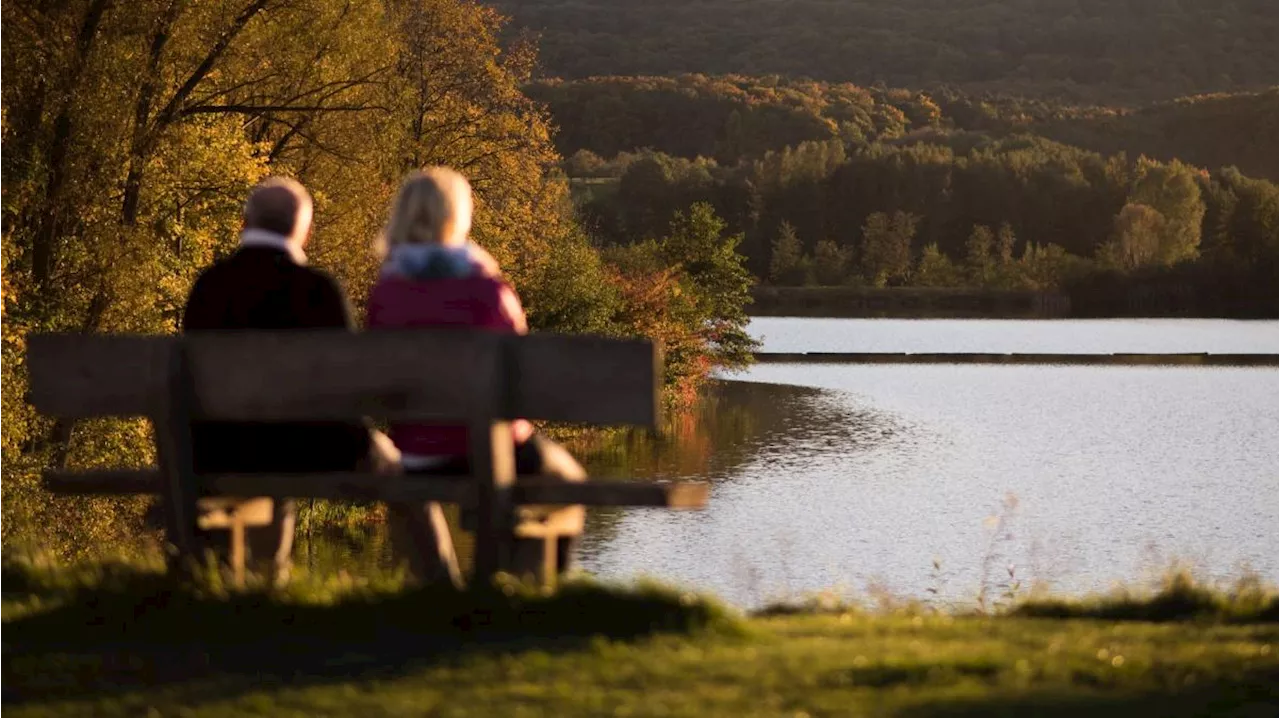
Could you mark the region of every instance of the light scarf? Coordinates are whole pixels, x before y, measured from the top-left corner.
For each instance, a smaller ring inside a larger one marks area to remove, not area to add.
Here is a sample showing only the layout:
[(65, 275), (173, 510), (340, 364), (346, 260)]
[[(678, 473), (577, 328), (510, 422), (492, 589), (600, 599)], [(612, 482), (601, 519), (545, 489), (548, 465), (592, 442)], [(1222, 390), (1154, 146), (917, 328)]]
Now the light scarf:
[(383, 274), (421, 280), (452, 278), (465, 278), (483, 274), (483, 267), (471, 254), (472, 243), (456, 246), (448, 246), (435, 243), (417, 243), (392, 245), (389, 249), (381, 270)]
[(241, 246), (248, 247), (265, 247), (277, 249), (286, 253), (297, 265), (307, 265), (307, 258), (301, 246), (291, 241), (283, 235), (271, 231), (258, 228), (248, 228), (241, 233), (240, 242)]

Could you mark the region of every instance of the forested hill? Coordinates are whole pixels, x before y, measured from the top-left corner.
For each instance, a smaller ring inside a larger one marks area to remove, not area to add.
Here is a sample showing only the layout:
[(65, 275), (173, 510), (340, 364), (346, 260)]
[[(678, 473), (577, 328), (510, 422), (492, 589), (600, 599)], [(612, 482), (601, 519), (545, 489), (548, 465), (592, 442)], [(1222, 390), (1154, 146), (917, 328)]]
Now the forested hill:
[(1045, 137), (1107, 154), (1124, 151), (1131, 155), (1143, 154), (1165, 160), (1177, 158), (1196, 165), (1212, 168), (1234, 165), (1246, 175), (1277, 180), (1277, 91), (1236, 95), (1219, 95), (1191, 98), (1150, 106), (1134, 112), (1112, 113), (1101, 111), (1083, 113), (1068, 119), (1047, 120), (1036, 124), (1033, 131)]
[(747, 77), (690, 74), (673, 77), (601, 77), (576, 80), (544, 80), (525, 87), (531, 97), (546, 104), (558, 128), (555, 141), (560, 154), (568, 158), (583, 149), (605, 158), (643, 148), (686, 158), (706, 157), (728, 165), (805, 142), (838, 139), (856, 144), (908, 137), (924, 132), (971, 132), (993, 137), (1030, 134), (1109, 155), (1121, 152), (1164, 160), (1177, 159), (1211, 169), (1233, 165), (1246, 175), (1276, 180), (1277, 130), (1276, 89), (1246, 94), (1197, 96), (1130, 109), (1069, 105), (1051, 101), (999, 95), (980, 96), (950, 91), (927, 93), (898, 89), (867, 88), (849, 84)]
[(512, 28), (539, 33), (543, 69), (549, 76), (574, 77), (699, 72), (712, 74), (781, 75), (860, 84), (935, 89), (942, 86), (1091, 103), (1134, 105), (1201, 93), (1263, 89), (1276, 83), (1278, 21), (1274, 0), (879, 0), (644, 0), (496, 0), (495, 4), (513, 19)]

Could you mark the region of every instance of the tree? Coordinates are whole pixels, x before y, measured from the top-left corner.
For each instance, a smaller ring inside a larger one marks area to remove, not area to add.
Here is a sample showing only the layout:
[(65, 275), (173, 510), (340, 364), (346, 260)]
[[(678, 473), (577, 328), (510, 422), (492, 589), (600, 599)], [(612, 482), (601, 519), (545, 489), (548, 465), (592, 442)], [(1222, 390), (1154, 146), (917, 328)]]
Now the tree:
[(849, 268), (852, 258), (852, 247), (837, 245), (832, 239), (823, 239), (818, 242), (814, 249), (813, 264), (813, 273), (817, 284), (825, 286), (834, 286), (846, 283), (849, 279)]
[(715, 368), (738, 368), (749, 362), (756, 343), (744, 330), (748, 319), (743, 308), (748, 299), (752, 280), (735, 248), (742, 236), (725, 234), (723, 223), (706, 204), (696, 204), (672, 217), (666, 237), (607, 248), (606, 255), (621, 297), (616, 322), (662, 343), (666, 384), (675, 400), (691, 403), (702, 380)]
[(749, 363), (756, 343), (745, 330), (748, 320), (745, 308), (751, 301), (750, 290), (754, 281), (744, 264), (745, 258), (736, 251), (742, 239), (742, 234), (729, 235), (725, 231), (725, 224), (707, 203), (696, 203), (686, 212), (677, 212), (671, 220), (666, 237), (659, 243), (659, 253), (666, 265), (681, 271), (685, 291), (695, 300), (697, 329), (707, 341), (707, 352), (714, 367), (739, 368)]
[(1112, 239), (1100, 250), (1100, 258), (1105, 265), (1125, 270), (1130, 270), (1161, 263), (1166, 221), (1163, 215), (1147, 205), (1130, 203), (1124, 206), (1116, 217)]
[(1006, 290), (1016, 290), (1025, 288), (1027, 282), (1020, 265), (1014, 258), (1014, 250), (1017, 240), (1011, 225), (1007, 222), (1002, 222), (997, 231), (995, 243), (996, 249), (996, 262), (990, 276), (990, 287)]
[(861, 265), (864, 278), (874, 286), (881, 287), (904, 280), (911, 270), (911, 242), (914, 237), (918, 219), (915, 215), (899, 211), (889, 215), (878, 211), (868, 216), (862, 228), (862, 258)]
[(926, 245), (919, 260), (914, 276), (914, 283), (919, 286), (928, 287), (958, 287), (963, 285), (963, 279), (962, 272), (954, 264), (949, 257), (939, 250), (937, 243), (931, 243)]
[(1034, 243), (1027, 243), (1022, 256), (1019, 260), (1020, 275), (1029, 289), (1044, 291), (1062, 288), (1067, 281), (1089, 270), (1088, 261), (1070, 254), (1057, 244), (1038, 245)]
[(1165, 165), (1142, 157), (1137, 164), (1137, 177), (1126, 204), (1147, 206), (1163, 217), (1159, 233), (1159, 244), (1155, 251), (1154, 260), (1166, 267), (1198, 256), (1205, 206), (1193, 169), (1175, 160)]
[(783, 286), (801, 286), (809, 283), (812, 278), (812, 262), (804, 253), (803, 246), (792, 225), (784, 220), (779, 227), (779, 232), (772, 245), (769, 269), (769, 279), (773, 284)]
[(1014, 251), (1016, 243), (1016, 238), (1012, 226), (1006, 221), (1001, 223), (998, 229), (996, 237), (996, 245), (997, 255), (1000, 265), (1005, 266), (1011, 264), (1014, 260)]
[(974, 286), (983, 287), (989, 286), (994, 279), (995, 269), (995, 263), (992, 252), (995, 239), (989, 227), (985, 225), (978, 224), (973, 226), (972, 230), (965, 244), (965, 267), (970, 281)]

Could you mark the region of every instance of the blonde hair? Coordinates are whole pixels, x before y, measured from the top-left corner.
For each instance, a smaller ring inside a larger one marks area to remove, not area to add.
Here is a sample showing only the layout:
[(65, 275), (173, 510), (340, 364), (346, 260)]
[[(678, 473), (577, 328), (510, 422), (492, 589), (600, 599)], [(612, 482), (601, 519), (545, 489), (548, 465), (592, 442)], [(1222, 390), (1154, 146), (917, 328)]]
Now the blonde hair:
[(392, 204), (391, 214), (384, 230), (376, 241), (375, 251), (380, 256), (384, 256), (391, 247), (401, 244), (451, 243), (456, 239), (465, 239), (470, 229), (473, 205), (470, 185), (464, 176), (456, 171), (445, 167), (430, 167), (423, 170), (411, 172), (404, 180)]

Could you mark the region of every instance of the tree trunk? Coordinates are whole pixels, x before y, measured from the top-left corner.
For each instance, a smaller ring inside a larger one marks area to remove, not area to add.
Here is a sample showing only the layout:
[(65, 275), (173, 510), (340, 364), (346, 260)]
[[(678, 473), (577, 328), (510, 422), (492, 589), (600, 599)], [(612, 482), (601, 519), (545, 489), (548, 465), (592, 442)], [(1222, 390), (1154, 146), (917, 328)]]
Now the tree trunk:
[(39, 154), (49, 158), (49, 179), (44, 191), (44, 201), (36, 205), (40, 214), (32, 240), (33, 282), (37, 292), (45, 290), (55, 265), (54, 244), (62, 225), (62, 220), (70, 210), (63, 206), (68, 167), (68, 152), (74, 130), (72, 110), (82, 74), (91, 54), (101, 21), (112, 0), (94, 0), (87, 9), (75, 42), (75, 51), (65, 72), (62, 99), (46, 143)]

